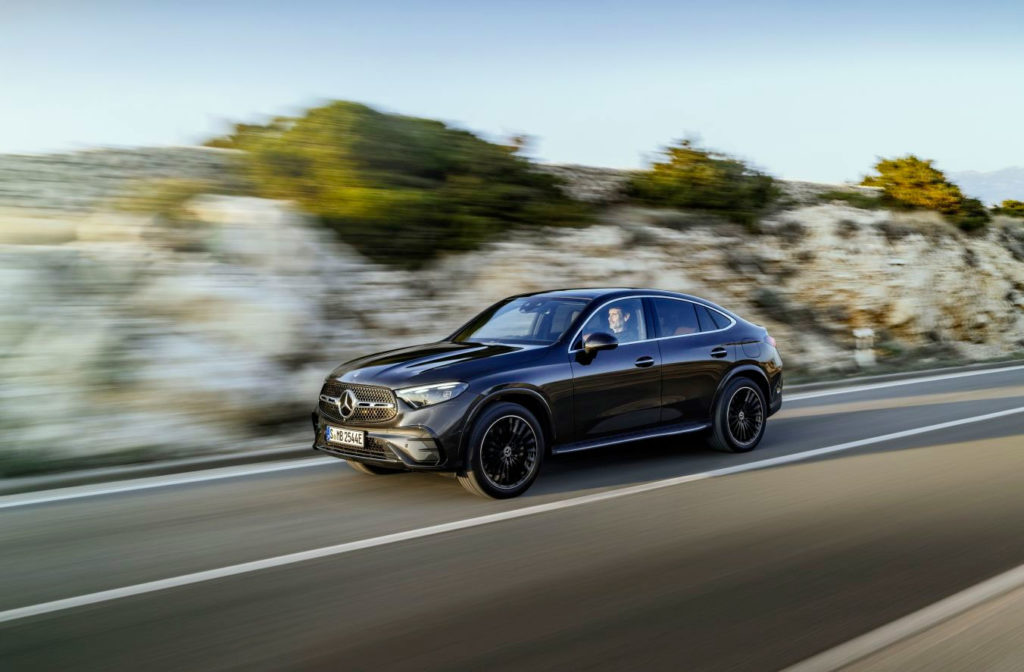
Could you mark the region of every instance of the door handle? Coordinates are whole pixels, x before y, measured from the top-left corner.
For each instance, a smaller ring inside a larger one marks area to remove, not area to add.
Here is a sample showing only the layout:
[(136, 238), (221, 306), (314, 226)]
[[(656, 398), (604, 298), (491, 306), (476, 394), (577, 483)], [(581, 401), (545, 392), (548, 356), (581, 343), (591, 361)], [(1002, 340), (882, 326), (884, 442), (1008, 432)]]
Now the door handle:
[(712, 357), (719, 358), (725, 357), (727, 355), (727, 351), (725, 347), (718, 346), (712, 349), (710, 353)]
[(641, 368), (646, 368), (654, 365), (654, 358), (650, 356), (643, 356), (635, 359), (635, 366)]

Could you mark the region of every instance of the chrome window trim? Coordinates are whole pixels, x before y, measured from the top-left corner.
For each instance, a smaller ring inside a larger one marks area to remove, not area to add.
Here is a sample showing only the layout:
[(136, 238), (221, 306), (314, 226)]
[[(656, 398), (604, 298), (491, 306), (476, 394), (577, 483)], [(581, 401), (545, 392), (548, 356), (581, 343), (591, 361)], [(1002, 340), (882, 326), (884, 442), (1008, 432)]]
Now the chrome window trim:
[(695, 306), (701, 306), (710, 311), (714, 311), (728, 319), (730, 323), (727, 327), (708, 331), (700, 331), (689, 334), (682, 334), (642, 339), (627, 344), (674, 339), (716, 333), (728, 330), (737, 324), (736, 320), (730, 316), (710, 306), (680, 297), (657, 295), (650, 295), (646, 294), (614, 298), (604, 302), (597, 307), (577, 331), (569, 342), (568, 354), (582, 352), (584, 348), (573, 349), (572, 345), (580, 335), (586, 325), (597, 312), (609, 304), (624, 300), (649, 298), (656, 299), (665, 299), (685, 302)]

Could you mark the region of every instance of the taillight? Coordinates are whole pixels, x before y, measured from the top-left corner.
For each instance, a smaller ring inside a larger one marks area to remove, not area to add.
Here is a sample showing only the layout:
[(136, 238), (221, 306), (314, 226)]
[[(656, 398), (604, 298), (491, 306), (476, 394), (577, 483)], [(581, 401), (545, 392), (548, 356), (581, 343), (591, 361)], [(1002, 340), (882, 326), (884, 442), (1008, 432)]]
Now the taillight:
[(772, 346), (772, 347), (776, 347), (776, 340), (770, 335), (766, 333), (764, 338), (765, 342)]

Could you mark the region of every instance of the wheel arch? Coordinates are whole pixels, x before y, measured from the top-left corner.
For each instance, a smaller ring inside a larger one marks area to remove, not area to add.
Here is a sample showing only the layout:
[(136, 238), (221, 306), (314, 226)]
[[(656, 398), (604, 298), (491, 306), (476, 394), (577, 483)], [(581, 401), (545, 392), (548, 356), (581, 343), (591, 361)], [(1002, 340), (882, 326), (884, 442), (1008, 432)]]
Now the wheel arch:
[(519, 404), (531, 412), (540, 423), (545, 441), (545, 453), (549, 455), (554, 439), (554, 428), (553, 415), (549, 404), (546, 398), (541, 392), (529, 387), (505, 387), (488, 393), (478, 402), (470, 413), (465, 422), (460, 449), (460, 460), (464, 461), (473, 424), (482, 411), (497, 402), (509, 402)]
[(765, 403), (769, 404), (771, 399), (770, 390), (770, 383), (767, 374), (759, 367), (753, 364), (741, 364), (729, 370), (719, 383), (715, 393), (711, 408), (715, 407), (724, 388), (733, 380), (740, 378), (747, 378), (756, 383), (764, 396)]

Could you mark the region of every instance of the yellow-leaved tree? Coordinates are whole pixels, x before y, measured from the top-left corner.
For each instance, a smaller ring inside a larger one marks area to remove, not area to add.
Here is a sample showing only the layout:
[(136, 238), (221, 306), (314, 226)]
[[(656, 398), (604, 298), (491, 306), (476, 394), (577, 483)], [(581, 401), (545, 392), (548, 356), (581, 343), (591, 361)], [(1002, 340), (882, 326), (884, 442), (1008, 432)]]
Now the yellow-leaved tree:
[(1024, 202), (1012, 199), (1008, 199), (1003, 201), (996, 211), (1000, 214), (1016, 217), (1024, 218)]
[(948, 181), (943, 172), (935, 168), (932, 160), (923, 160), (913, 155), (892, 159), (880, 159), (874, 167), (878, 174), (866, 176), (861, 184), (882, 188), (884, 196), (895, 204), (934, 210), (947, 214), (954, 214), (958, 212), (964, 200), (964, 196), (958, 186)]
[(952, 221), (965, 231), (971, 231), (984, 227), (990, 218), (987, 210), (978, 199), (966, 198), (957, 185), (949, 181), (943, 172), (934, 167), (932, 160), (922, 160), (913, 154), (893, 159), (881, 159), (874, 166), (876, 174), (865, 177), (862, 184), (866, 186), (880, 187), (883, 192), (883, 199), (891, 205), (897, 207), (935, 210), (951, 217)]

